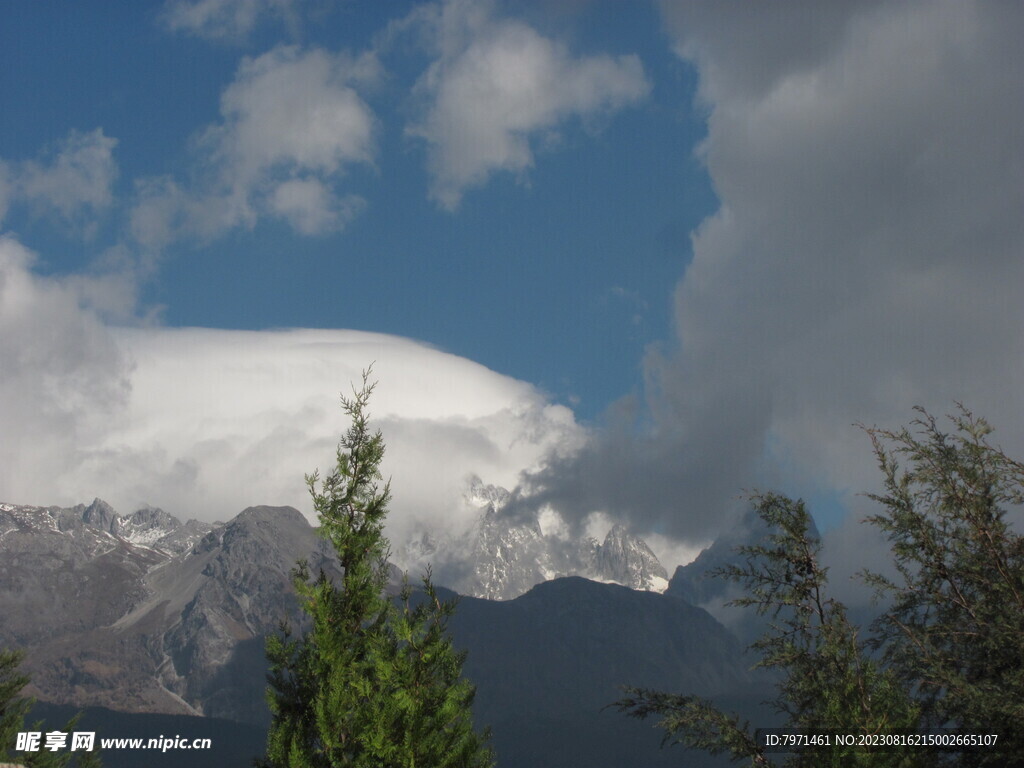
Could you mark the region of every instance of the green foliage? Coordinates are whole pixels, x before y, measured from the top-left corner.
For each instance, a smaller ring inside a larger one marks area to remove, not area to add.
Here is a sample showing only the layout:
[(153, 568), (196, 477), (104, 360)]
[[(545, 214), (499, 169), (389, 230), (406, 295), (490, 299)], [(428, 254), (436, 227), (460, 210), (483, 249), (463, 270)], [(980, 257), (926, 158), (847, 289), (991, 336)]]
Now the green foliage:
[(13, 759), (17, 733), (24, 730), (24, 719), (32, 705), (32, 700), (18, 698), (18, 694), (30, 682), (26, 676), (19, 674), (18, 669), (22, 656), (18, 651), (0, 651), (0, 755)]
[(361, 389), (341, 402), (352, 423), (339, 443), (336, 468), (322, 483), (316, 473), (306, 478), (320, 523), (319, 532), (333, 545), (343, 572), (337, 585), (322, 570), (312, 580), (307, 563), (301, 561), (295, 571), (295, 586), (312, 628), (297, 639), (287, 625), (266, 643), (270, 667), (268, 700), (273, 716), (264, 765), (292, 768), (324, 768), (342, 766), (375, 768), (484, 768), (494, 763), (486, 739), (473, 730), (470, 709), (475, 689), (460, 677), (464, 655), (454, 652), (446, 628), (455, 604), (440, 601), (427, 575), (424, 580), (425, 599), (413, 605), (413, 593), (406, 584), (398, 608), (386, 596), (388, 542), (382, 533), (391, 490), (378, 471), (385, 447), (380, 432), (370, 433), (366, 408), (374, 387), (366, 372)]
[(1012, 530), (1006, 520), (1007, 508), (1024, 504), (1024, 466), (987, 441), (990, 425), (961, 406), (957, 415), (950, 417), (957, 431), (953, 434), (942, 433), (933, 417), (922, 410), (909, 431), (868, 430), (885, 479), (885, 494), (871, 496), (884, 510), (869, 519), (889, 536), (898, 577), (892, 580), (877, 574), (865, 575), (892, 604), (876, 625), (887, 661), (919, 695), (928, 725), (953, 724), (966, 732), (999, 734), (997, 749), (965, 754), (958, 761), (965, 765), (1024, 765), (1024, 538)]
[[(19, 698), (18, 694), (29, 682), (29, 678), (19, 673), (18, 669), (23, 657), (22, 652), (2, 650), (0, 654), (0, 761), (9, 761), (31, 768), (63, 768), (70, 765), (79, 768), (102, 768), (97, 752), (72, 752), (66, 749), (53, 751), (43, 749), (33, 752), (16, 752), (17, 733), (27, 731), (45, 733), (47, 729), (41, 721), (26, 727), (24, 720), (35, 702), (30, 698)], [(63, 727), (63, 732), (70, 734), (78, 720), (77, 716)]]
[[(768, 630), (753, 646), (761, 654), (757, 666), (779, 671), (778, 695), (770, 704), (786, 717), (786, 728), (811, 733), (889, 733), (912, 728), (917, 722), (917, 709), (895, 677), (871, 659), (840, 602), (826, 596), (827, 570), (819, 562), (820, 543), (809, 534), (809, 516), (802, 502), (771, 494), (754, 497), (757, 512), (773, 531), (765, 545), (740, 548), (748, 564), (724, 569), (720, 574), (744, 585), (747, 594), (733, 604), (753, 607), (759, 614), (771, 617)], [(616, 703), (619, 709), (635, 717), (660, 716), (659, 726), (666, 730), (665, 742), (680, 743), (715, 754), (726, 753), (736, 760), (749, 760), (751, 766), (769, 766), (774, 764), (750, 732), (749, 725), (721, 712), (714, 704), (693, 696), (675, 696), (642, 689), (628, 689), (628, 697)], [(912, 766), (919, 750), (875, 749), (832, 744), (807, 749), (786, 758), (786, 766)]]
[[(819, 564), (820, 542), (809, 535), (810, 519), (803, 502), (771, 494), (756, 498), (759, 515), (777, 532), (770, 535), (768, 545), (743, 548), (749, 560), (746, 568), (727, 568), (725, 575), (746, 585), (749, 595), (734, 601), (737, 606), (753, 606), (761, 615), (771, 613), (774, 619), (768, 632), (753, 646), (762, 655), (758, 666), (780, 670), (783, 674), (775, 707), (787, 717), (788, 726), (813, 732), (891, 733), (913, 728), (917, 721), (917, 710), (891, 673), (884, 670), (869, 657), (854, 625), (849, 622), (844, 604), (826, 596), (827, 569)], [(884, 754), (847, 747), (831, 747), (809, 762), (801, 758), (793, 764), (836, 765), (903, 765), (901, 752), (890, 750)]]
[[(724, 575), (743, 584), (747, 595), (734, 602), (772, 616), (770, 628), (755, 645), (762, 666), (782, 673), (774, 703), (789, 728), (818, 732), (889, 733), (951, 727), (965, 734), (997, 734), (996, 748), (930, 753), (917, 749), (870, 754), (833, 748), (799, 754), (788, 765), (895, 765), (1024, 766), (1024, 538), (1007, 522), (1007, 510), (1024, 506), (1024, 466), (988, 442), (991, 426), (960, 405), (952, 435), (941, 431), (935, 419), (921, 408), (910, 430), (867, 429), (884, 477), (884, 493), (869, 495), (883, 510), (868, 518), (890, 541), (896, 575), (861, 574), (887, 602), (870, 642), (862, 642), (843, 605), (825, 596), (826, 570), (818, 564), (819, 543), (808, 536), (809, 520), (803, 504), (774, 494), (755, 497), (759, 514), (776, 531), (765, 546), (743, 548), (748, 567), (726, 569)], [(761, 765), (771, 764), (750, 736), (749, 728), (700, 699), (634, 689), (617, 706), (635, 717), (660, 716), (667, 740)]]
[(427, 573), (424, 578), (422, 595), (415, 596), (407, 582), (403, 585), (400, 608), (393, 613), (385, 634), (386, 652), (376, 656), (375, 677), (383, 693), (381, 719), (389, 724), (378, 752), (388, 757), (388, 764), (399, 766), (490, 766), (494, 762), (486, 744), (490, 734), (479, 735), (474, 731), (471, 719), (471, 707), (475, 693), (474, 687), (460, 676), (465, 654), (454, 650), (448, 637), (447, 625), (455, 609), (455, 601), (441, 601)]
[(695, 696), (683, 696), (645, 689), (629, 688), (626, 696), (614, 704), (622, 711), (628, 712), (631, 716), (641, 719), (654, 715), (660, 717), (657, 725), (665, 731), (661, 746), (679, 744), (709, 752), (713, 755), (728, 754), (736, 760), (750, 758), (753, 765), (769, 765), (762, 750), (751, 733), (749, 722), (741, 722), (737, 716), (725, 714), (712, 703)]

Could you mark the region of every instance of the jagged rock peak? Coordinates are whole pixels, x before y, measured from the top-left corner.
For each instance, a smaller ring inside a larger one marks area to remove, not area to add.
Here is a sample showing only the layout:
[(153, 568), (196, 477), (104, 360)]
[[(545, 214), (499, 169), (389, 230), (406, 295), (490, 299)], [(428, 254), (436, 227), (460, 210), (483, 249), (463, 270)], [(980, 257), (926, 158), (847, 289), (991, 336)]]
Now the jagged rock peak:
[(146, 506), (119, 520), (117, 534), (134, 544), (161, 549), (168, 552), (178, 552), (190, 547), (193, 540), (207, 530), (208, 526), (193, 520), (185, 525), (176, 517), (159, 508)]
[(643, 540), (630, 534), (624, 525), (616, 524), (607, 534), (603, 544), (596, 548), (594, 559), (595, 574), (600, 578), (610, 580), (637, 589), (662, 591), (668, 586), (668, 573), (653, 552)]
[(43, 511), (56, 521), (56, 525), (60, 531), (66, 531), (79, 530), (86, 527), (101, 531), (105, 533), (116, 534), (120, 518), (110, 505), (97, 497), (89, 506), (81, 504), (69, 508), (51, 507), (47, 508), (27, 507), (22, 509)]
[(111, 533), (116, 533), (118, 528), (119, 516), (108, 503), (96, 497), (93, 502), (82, 511), (82, 521), (92, 527)]
[(179, 528), (183, 524), (177, 517), (159, 508), (148, 506), (144, 506), (122, 519), (122, 527), (129, 527), (135, 530), (146, 530), (154, 528), (160, 528), (169, 530)]
[(486, 508), (490, 511), (496, 511), (504, 507), (511, 497), (510, 491), (502, 487), (484, 483), (479, 477), (474, 475), (468, 479), (468, 487), (463, 497), (471, 507)]

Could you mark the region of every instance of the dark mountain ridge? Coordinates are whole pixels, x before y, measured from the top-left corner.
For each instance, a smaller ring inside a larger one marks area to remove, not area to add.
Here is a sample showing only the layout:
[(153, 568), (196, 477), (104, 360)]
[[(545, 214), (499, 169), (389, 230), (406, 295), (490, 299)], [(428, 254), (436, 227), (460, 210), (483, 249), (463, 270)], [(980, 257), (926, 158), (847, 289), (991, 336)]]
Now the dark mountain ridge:
[[(0, 644), (29, 649), (25, 671), (34, 679), (30, 692), (44, 701), (135, 712), (216, 716), (259, 726), (266, 725), (264, 639), (285, 618), (297, 616), (290, 571), (300, 557), (330, 572), (334, 566), (324, 543), (298, 511), (285, 507), (252, 507), (175, 552), (161, 549), (158, 542), (181, 528), (154, 511), (121, 519), (100, 502), (68, 509), (0, 506), (0, 614), (11, 618), (0, 627)], [(620, 685), (638, 685), (752, 702), (762, 698), (764, 680), (748, 671), (739, 642), (707, 612), (682, 599), (569, 576), (545, 582), (508, 602), (462, 597), (451, 627), (456, 645), (469, 651), (464, 673), (477, 685), (476, 718), (493, 726), (502, 765), (669, 765), (679, 754), (658, 752), (658, 734), (605, 708), (621, 695)], [(127, 536), (142, 532), (150, 544), (133, 543)]]

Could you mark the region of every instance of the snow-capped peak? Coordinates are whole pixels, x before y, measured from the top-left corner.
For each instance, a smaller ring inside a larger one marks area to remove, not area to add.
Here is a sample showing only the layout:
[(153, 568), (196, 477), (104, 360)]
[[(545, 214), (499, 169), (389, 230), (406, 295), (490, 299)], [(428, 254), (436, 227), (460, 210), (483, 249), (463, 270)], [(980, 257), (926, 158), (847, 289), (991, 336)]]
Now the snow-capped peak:
[(446, 538), (434, 532), (419, 532), (398, 549), (398, 558), (406, 567), (419, 568), (431, 561), (436, 580), (464, 594), (491, 599), (513, 599), (541, 582), (565, 576), (577, 575), (597, 581), (618, 583), (639, 590), (664, 591), (668, 584), (667, 573), (645, 542), (634, 536), (622, 525), (613, 526), (602, 544), (590, 537), (567, 535), (567, 526), (542, 526), (539, 513), (507, 508), (512, 497), (507, 489), (483, 483), (477, 476), (468, 480), (464, 498), (467, 506), (477, 510), (477, 520), (466, 533)]
[(126, 517), (121, 519), (118, 532), (121, 536), (132, 543), (147, 546), (151, 546), (161, 539), (169, 535), (181, 527), (182, 523), (177, 518), (158, 508), (144, 507)]

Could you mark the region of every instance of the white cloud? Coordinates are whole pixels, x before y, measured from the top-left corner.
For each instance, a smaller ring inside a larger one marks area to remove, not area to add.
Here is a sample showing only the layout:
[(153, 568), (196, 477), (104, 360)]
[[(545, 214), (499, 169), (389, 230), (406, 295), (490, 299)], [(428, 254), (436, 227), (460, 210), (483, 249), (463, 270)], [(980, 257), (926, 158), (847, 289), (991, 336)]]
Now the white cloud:
[(298, 0), (170, 0), (165, 4), (163, 20), (170, 30), (192, 34), (203, 38), (215, 40), (233, 40), (247, 37), (262, 19), (280, 19), (294, 29), (298, 24), (297, 11)]
[(149, 502), (181, 516), (226, 519), (250, 504), (289, 504), (310, 513), (303, 476), (316, 468), (330, 472), (337, 440), (347, 426), (338, 398), (371, 362), (379, 384), (371, 405), (373, 423), (383, 430), (387, 444), (384, 472), (393, 476), (394, 502), (388, 532), (399, 539), (414, 527), (458, 529), (470, 521), (462, 496), (467, 476), (476, 475), (494, 483), (513, 486), (522, 470), (536, 468), (548, 452), (572, 450), (583, 437), (569, 409), (551, 404), (529, 384), (503, 376), (470, 361), (403, 338), (362, 332), (304, 330), (253, 332), (198, 329), (108, 328), (82, 302), (77, 287), (32, 275), (30, 254), (11, 240), (0, 243), (0, 431), (5, 435), (0, 454), (0, 500), (40, 504), (68, 504), (103, 496), (123, 513)]
[(297, 232), (304, 235), (316, 235), (339, 230), (352, 219), (365, 204), (363, 199), (354, 195), (339, 200), (321, 181), (314, 179), (291, 179), (277, 186), (270, 197), (270, 208), (281, 217), (288, 221)]
[(662, 10), (677, 47), (697, 68), (709, 133), (700, 150), (722, 206), (692, 234), (693, 256), (675, 293), (675, 341), (645, 359), (652, 434), (632, 440), (633, 421), (588, 448), (577, 460), (556, 464), (534, 479), (555, 506), (582, 518), (600, 497), (649, 528), (695, 539), (718, 530), (747, 488), (773, 486), (794, 494), (853, 493), (877, 487), (879, 479), (868, 441), (853, 422), (894, 426), (910, 420), (915, 402), (941, 414), (958, 398), (991, 419), (1004, 446), (1024, 454), (1024, 339), (1019, 287), (1024, 281), (1024, 144), (1019, 137), (1024, 118), (1024, 54), (1014, 33), (1024, 20), (1020, 6), (953, 3), (738, 4), (665, 2)]
[(60, 481), (63, 469), (75, 465), (106, 431), (108, 419), (126, 405), (128, 393), (128, 364), (100, 319), (100, 309), (92, 302), (110, 298), (119, 288), (113, 283), (102, 286), (102, 278), (56, 279), (35, 276), (30, 269), (36, 256), (8, 235), (0, 237), (0, 434), (0, 493), (10, 501), (35, 500)]
[(523, 172), (533, 166), (535, 142), (571, 118), (613, 112), (646, 97), (650, 89), (638, 56), (607, 56), (573, 57), (564, 44), (542, 36), (522, 22), (493, 18), (490, 4), (453, 0), (430, 10), (415, 13), (415, 24), (432, 36), (438, 58), (416, 83), (415, 91), (425, 105), (423, 117), (407, 131), (427, 141), (432, 198), (449, 210), (457, 207), (465, 190), (483, 184), (494, 171)]
[(281, 165), (298, 169), (333, 174), (349, 163), (373, 161), (373, 117), (368, 107), (352, 87), (353, 82), (367, 75), (364, 63), (317, 49), (306, 51), (291, 46), (277, 48), (255, 59), (245, 58), (239, 68), (235, 80), (221, 95), (221, 111), (225, 122), (206, 138), (214, 144), (216, 155), (224, 159), (230, 176), (244, 182), (250, 182), (264, 172)]
[(172, 179), (150, 179), (139, 183), (137, 204), (130, 217), (133, 234), (142, 244), (158, 248), (182, 236), (209, 240), (236, 226), (253, 227), (262, 215), (283, 217), (301, 234), (316, 234), (342, 228), (362, 206), (358, 196), (339, 194), (336, 188), (350, 167), (357, 164), (372, 165), (375, 151), (375, 120), (372, 112), (355, 88), (368, 84), (377, 77), (376, 61), (370, 56), (357, 59), (316, 49), (306, 51), (286, 45), (255, 58), (245, 58), (221, 98), (221, 121), (202, 132), (196, 147), (201, 183), (185, 189)]
[(220, 227), (201, 224), (211, 211), (210, 207), (202, 205), (201, 201), (193, 198), (172, 179), (168, 177), (144, 179), (136, 182), (136, 192), (134, 204), (129, 214), (129, 230), (133, 239), (144, 248), (159, 251), (185, 233), (205, 239), (210, 238)]
[(4, 221), (9, 206), (14, 194), (13, 181), (8, 164), (0, 159), (0, 224)]
[(38, 215), (57, 215), (68, 225), (84, 228), (87, 233), (96, 216), (113, 203), (113, 185), (117, 175), (117, 166), (112, 154), (118, 140), (106, 136), (101, 128), (88, 133), (71, 132), (50, 151), (45, 153), (46, 161), (32, 159), (14, 163), (0, 162), (0, 222), (11, 204), (20, 202), (26, 204)]

